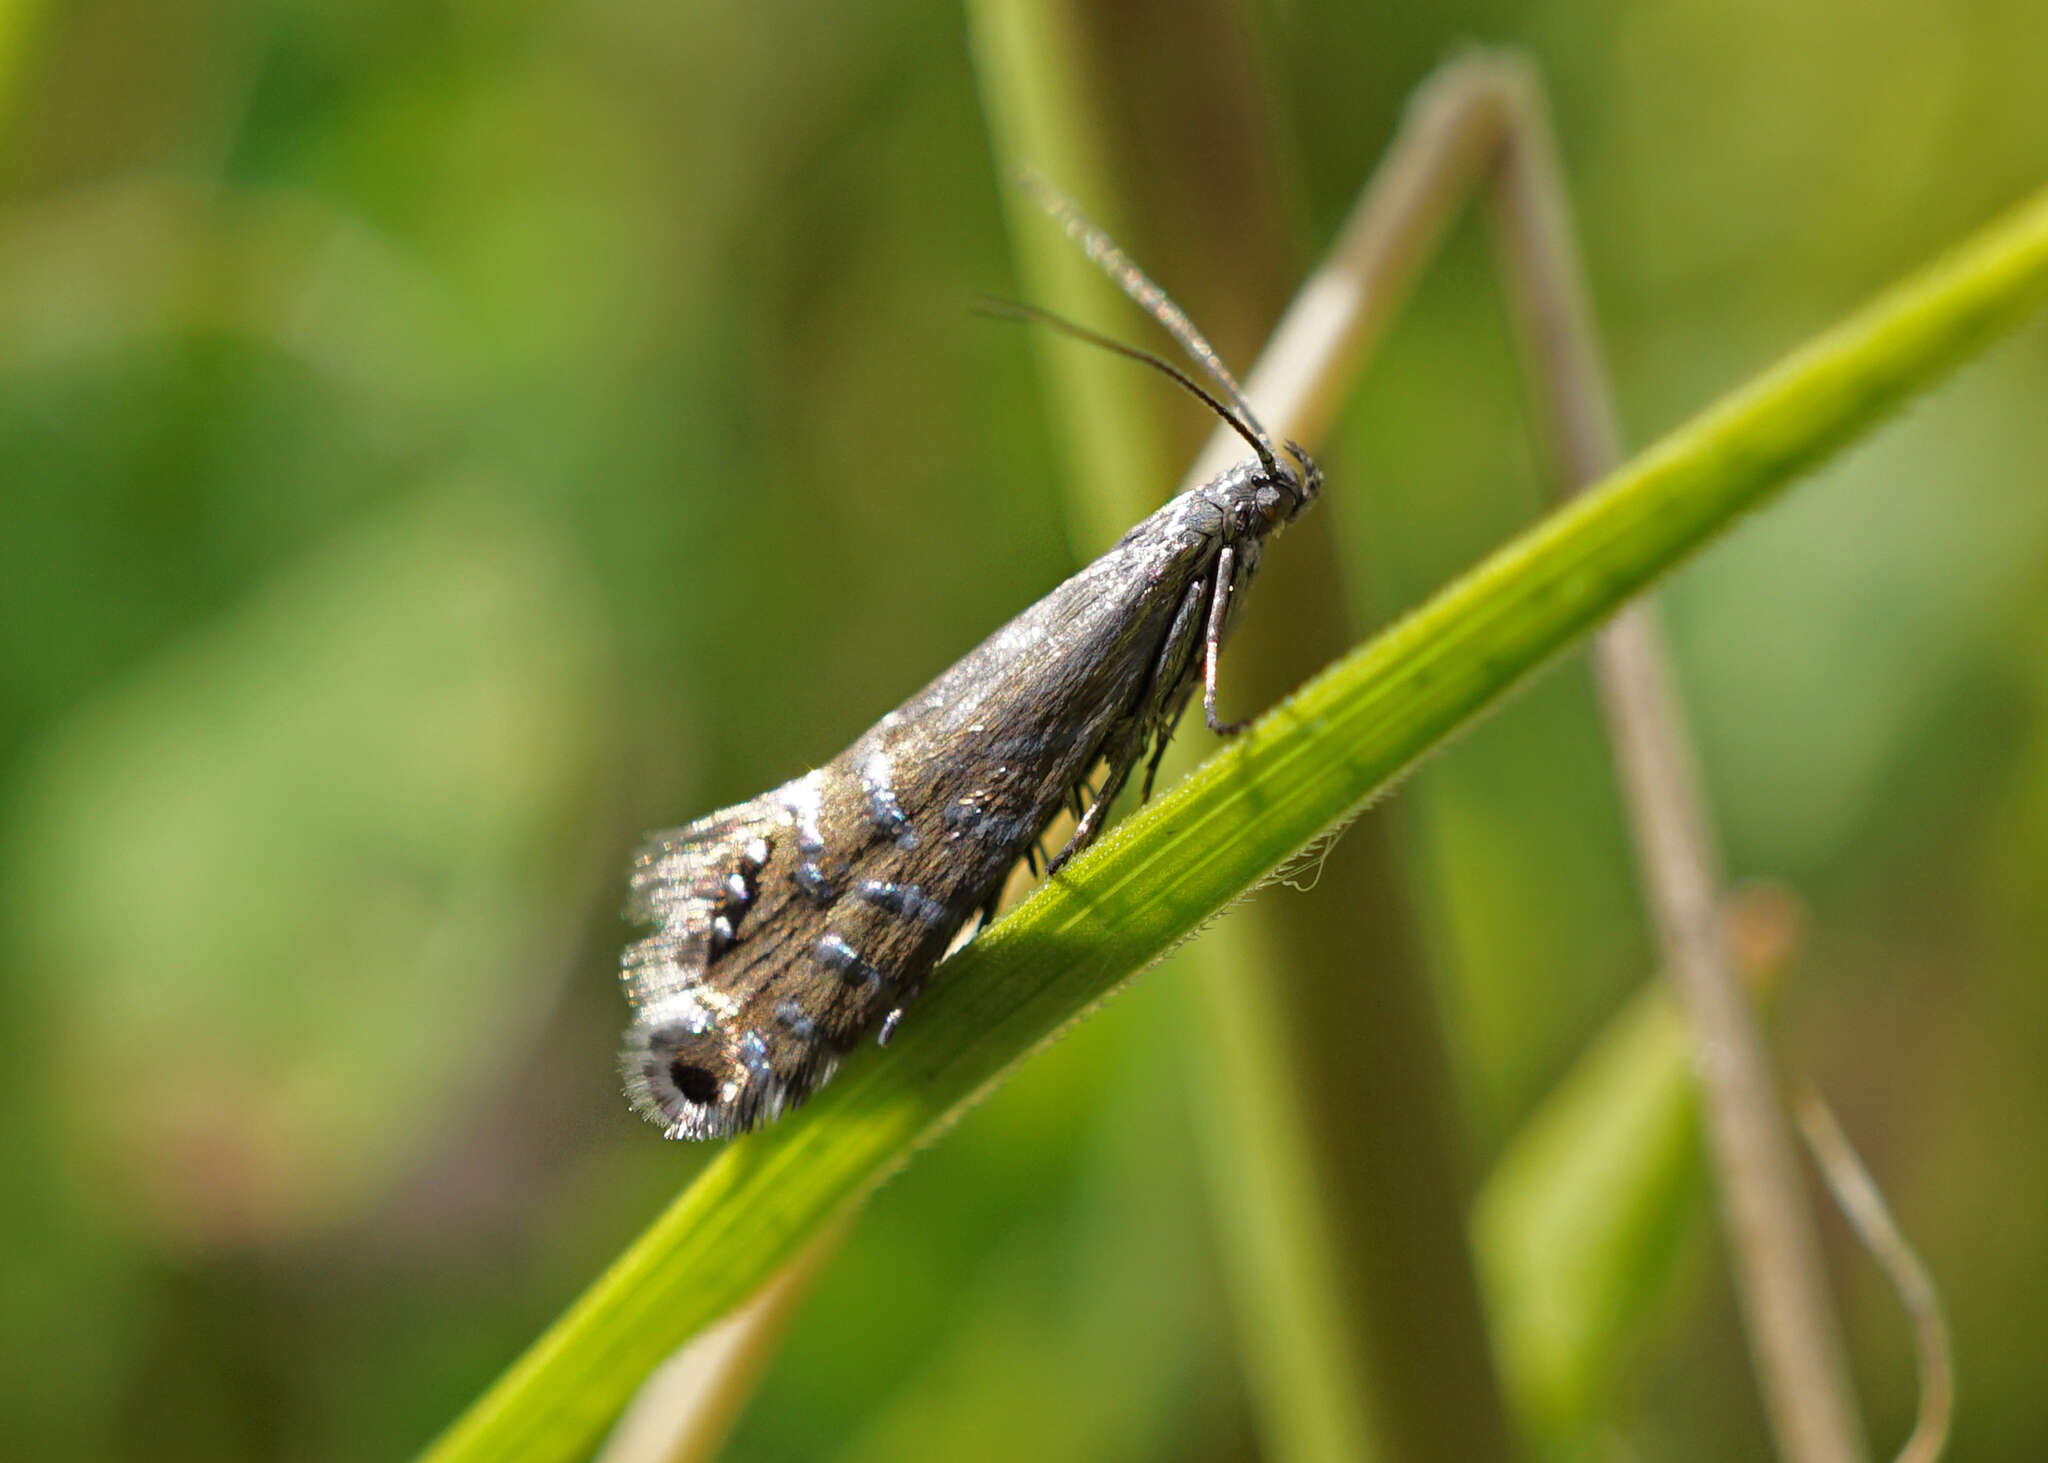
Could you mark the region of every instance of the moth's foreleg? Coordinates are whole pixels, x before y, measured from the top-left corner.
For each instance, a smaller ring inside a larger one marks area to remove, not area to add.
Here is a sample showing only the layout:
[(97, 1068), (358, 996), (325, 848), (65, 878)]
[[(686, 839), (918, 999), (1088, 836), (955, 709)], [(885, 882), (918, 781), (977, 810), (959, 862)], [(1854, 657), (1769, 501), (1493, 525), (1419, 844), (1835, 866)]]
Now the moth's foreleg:
[(1175, 727), (1192, 692), (1191, 668), (1204, 633), (1205, 618), (1212, 596), (1210, 580), (1200, 578), (1188, 587), (1154, 666), (1152, 684), (1159, 698), (1147, 729), (1153, 744), (1141, 787), (1140, 802), (1150, 800), (1156, 776)]
[(1250, 719), (1233, 722), (1220, 721), (1217, 709), (1218, 669), (1221, 643), (1237, 576), (1238, 548), (1227, 543), (1219, 553), (1206, 626), (1204, 669), (1204, 713), (1210, 730), (1220, 736), (1232, 736), (1244, 730)]

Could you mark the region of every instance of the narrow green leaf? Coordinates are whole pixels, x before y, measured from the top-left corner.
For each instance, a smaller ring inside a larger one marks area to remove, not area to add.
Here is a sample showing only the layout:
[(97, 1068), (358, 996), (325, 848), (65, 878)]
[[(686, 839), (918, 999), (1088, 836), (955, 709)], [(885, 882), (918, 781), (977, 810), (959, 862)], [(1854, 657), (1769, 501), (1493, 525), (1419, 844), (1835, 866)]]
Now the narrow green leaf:
[(1419, 759), (1684, 557), (2021, 317), (2048, 289), (2048, 191), (1942, 262), (1883, 296), (1505, 547), (1394, 628), (1329, 668), (1177, 787), (1131, 817), (1010, 917), (950, 962), (887, 1053), (864, 1049), (808, 1108), (730, 1147), (428, 1453), (434, 1460), (557, 1460), (581, 1456), (652, 1366), (689, 1335), (748, 1296), (830, 1218), (857, 1202), (1023, 1057), (1194, 930), (1319, 833), (1354, 815)]

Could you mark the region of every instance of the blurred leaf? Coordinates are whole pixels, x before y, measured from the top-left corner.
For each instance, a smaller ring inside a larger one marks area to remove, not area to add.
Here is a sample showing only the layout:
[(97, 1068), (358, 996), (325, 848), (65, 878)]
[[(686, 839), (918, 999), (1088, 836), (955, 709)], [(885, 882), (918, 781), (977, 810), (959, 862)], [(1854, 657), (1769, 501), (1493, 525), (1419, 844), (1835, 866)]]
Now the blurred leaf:
[(1871, 831), (1872, 810), (1885, 804), (1887, 791), (1926, 778), (1923, 740), (1932, 711), (2025, 613), (2024, 597), (2048, 549), (2048, 502), (2025, 472), (2000, 472), (1998, 463), (2025, 461), (2048, 371), (2021, 358), (2004, 377), (1986, 371), (1971, 391), (1918, 407), (1888, 439), (1885, 454), (1842, 462), (1745, 542), (1739, 561), (1707, 566), (1674, 597), (1701, 733), (1716, 750), (1716, 803), (1732, 842), (1775, 872), (1798, 874), (1830, 868)]
[(883, 1059), (868, 1047), (803, 1111), (725, 1149), (658, 1221), (429, 1451), (435, 1459), (557, 1459), (581, 1454), (643, 1376), (685, 1337), (745, 1298), (832, 1218), (846, 1211), (1030, 1051), (1185, 937), (1322, 831), (1354, 815), (1419, 759), (1683, 557), (2021, 317), (2048, 289), (2048, 194), (2043, 194), (1714, 407), (1497, 553), (1397, 626), (1326, 671), (1188, 779), (1136, 814), (948, 966)]
[[(1013, 1222), (996, 1238), (997, 1258), (968, 1289), (947, 1291), (943, 1339), (920, 1372), (896, 1388), (845, 1447), (827, 1450), (785, 1425), (783, 1452), (816, 1453), (840, 1463), (879, 1463), (907, 1457), (974, 1458), (980, 1463), (1055, 1458), (1078, 1463), (1157, 1457), (1176, 1419), (1211, 1422), (1234, 1396), (1222, 1296), (1196, 1227), (1175, 1222), (1202, 1204), (1195, 1149), (1188, 1143), (1174, 1044), (1137, 1040), (1124, 1022), (1113, 1081), (1096, 1087), (1101, 1105), (1094, 1112), (1062, 1114), (1085, 1155), (1074, 1201), (1060, 1205), (1054, 1237)], [(1164, 991), (1147, 989), (1051, 1053), (1001, 1095), (1047, 1086), (1038, 1074), (1130, 1013), (1159, 1018)], [(904, 1269), (923, 1264), (921, 1255), (905, 1255)]]
[(1672, 992), (1660, 984), (1643, 988), (1594, 1041), (1497, 1164), (1474, 1207), (1474, 1242), (1502, 1364), (1522, 1425), (1549, 1448), (1573, 1442), (1597, 1419), (1620, 1349), (1635, 1337), (1663, 1295), (1669, 1272), (1705, 1188), (1689, 1038)]
[(617, 760), (606, 715), (611, 679), (587, 593), (538, 525), (473, 488), (392, 512), (283, 576), (241, 610), (63, 728), (27, 769), (5, 850), (14, 918), (48, 1012), (49, 1077), (89, 1164), (102, 1172), (113, 1208), (158, 1237), (208, 1244), (267, 1237), (354, 1211), (510, 1070), (548, 1004), (583, 917), (598, 852), (591, 820)]
[(469, 331), (416, 259), (353, 217), (305, 195), (234, 189), (152, 177), (72, 190), (0, 213), (0, 370), (17, 371), (135, 348), (142, 341), (213, 331), (247, 338), (297, 360), (383, 411), (402, 429), (415, 432), (474, 397), (484, 362)]

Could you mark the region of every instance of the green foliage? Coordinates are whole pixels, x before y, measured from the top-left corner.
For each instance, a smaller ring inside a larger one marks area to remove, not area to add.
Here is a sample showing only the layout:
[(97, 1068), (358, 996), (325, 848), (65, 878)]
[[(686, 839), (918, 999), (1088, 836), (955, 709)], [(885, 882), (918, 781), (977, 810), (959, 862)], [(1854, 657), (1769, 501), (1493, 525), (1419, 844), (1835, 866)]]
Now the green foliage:
[[(1006, 238), (972, 31), (947, 7), (28, 2), (0, 6), (0, 1136), (10, 1167), (0, 1211), (0, 1455), (105, 1459), (405, 1457), (446, 1426), (687, 1181), (715, 1152), (656, 1142), (615, 1091), (619, 877), (633, 836), (748, 796), (824, 758), (1130, 521), (1128, 506), (1061, 523), (1061, 457), (1024, 336), (967, 318), (974, 294), (1042, 295)], [(2047, 356), (2035, 327), (1668, 584), (1665, 604), (1733, 872), (1793, 880), (1815, 933), (1784, 998), (1784, 1039), (1836, 1100), (1944, 1285), (1964, 1360), (1962, 1434), (1983, 1457), (2048, 1456), (2035, 1345), (2048, 1271), (2022, 1233), (2048, 1201), (2038, 1054), (2048, 791)], [(1644, 441), (2048, 175), (2037, 4), (1899, 0), (1375, 8), (1305, 0), (1282, 7), (1093, 7), (1088, 43), (1118, 61), (1082, 167), (1036, 158), (1109, 223), (1240, 363), (1345, 210), (1417, 82), (1471, 39), (1526, 50), (1547, 78), (1627, 420)], [(1237, 1350), (1216, 1229), (1237, 1222), (1194, 1178), (1232, 1084), (1203, 1053), (1185, 971), (1162, 971), (1037, 1055), (866, 1205), (729, 1446), (732, 1459), (985, 1456), (988, 1437), (1110, 1459), (1274, 1455)], [(1435, 756), (1371, 816), (1423, 925), (1426, 1019), (1456, 1068), (1452, 1172), (1486, 1173), (1650, 969), (1590, 690), (1569, 662)], [(1303, 679), (1249, 637), (1300, 638), (1289, 589), (1311, 582), (1364, 624), (1406, 610), (1534, 518), (1540, 497), (1483, 235), (1457, 229), (1337, 427), (1325, 504), (1276, 550), (1228, 669), (1235, 712)], [(1635, 1452), (1681, 1461), (1757, 1454), (1762, 1433), (1723, 1294), (1704, 1285), (1667, 1289), (1549, 1374)], [(1874, 1436), (1901, 1431), (1910, 1356), (1883, 1285), (1836, 1255)], [(1298, 951), (1369, 1022), (1384, 1009), (1384, 946), (1368, 925)], [(788, 1211), (733, 1240), (738, 1269), (661, 1327), (621, 1333), (644, 1352), (747, 1284), (799, 1224)], [(813, 1209), (857, 1188), (937, 1110), (935, 1098), (805, 1192)], [(1228, 977), (1255, 1000), (1269, 961), (1234, 917)], [(1158, 453), (1122, 487), (1150, 506), (1185, 459), (1188, 437)], [(1342, 580), (1287, 561), (1325, 529), (1343, 538)], [(1345, 894), (1259, 894), (1296, 931)], [(1324, 1242), (1369, 1264), (1403, 1263), (1337, 1232)], [(1578, 1201), (1540, 1185), (1536, 1230)], [(1198, 794), (1253, 826), (1229, 784)]]
[[(1925, 274), (1904, 284), (1642, 455), (1637, 461), (1498, 552), (1386, 634), (1329, 669), (1178, 786), (1156, 799), (947, 966), (887, 1055), (863, 1050), (806, 1109), (729, 1148), (429, 1456), (438, 1460), (577, 1457), (650, 1369), (682, 1340), (741, 1301), (1015, 1064), (1333, 825), (1341, 824), (1424, 755), (1684, 556), (2008, 326), (2048, 291), (2048, 193)], [(1613, 1245), (1603, 1264), (1629, 1266), (1630, 1247)]]

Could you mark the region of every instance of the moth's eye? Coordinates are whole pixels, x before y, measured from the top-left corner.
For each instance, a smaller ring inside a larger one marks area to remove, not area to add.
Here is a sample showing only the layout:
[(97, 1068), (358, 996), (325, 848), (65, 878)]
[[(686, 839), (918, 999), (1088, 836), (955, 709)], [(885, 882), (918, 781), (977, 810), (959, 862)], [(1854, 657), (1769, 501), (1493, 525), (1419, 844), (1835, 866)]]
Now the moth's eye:
[(710, 1104), (718, 1097), (722, 1084), (716, 1075), (704, 1067), (678, 1057), (669, 1064), (668, 1075), (675, 1089), (686, 1101), (700, 1106)]

